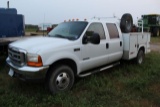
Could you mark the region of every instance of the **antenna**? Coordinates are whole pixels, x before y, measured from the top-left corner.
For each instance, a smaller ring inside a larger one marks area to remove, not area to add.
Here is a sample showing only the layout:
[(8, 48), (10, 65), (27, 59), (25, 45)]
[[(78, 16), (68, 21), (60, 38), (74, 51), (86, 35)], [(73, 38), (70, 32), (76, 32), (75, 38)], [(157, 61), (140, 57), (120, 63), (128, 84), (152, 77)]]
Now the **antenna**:
[(44, 12), (44, 16), (43, 25), (43, 37), (44, 35), (44, 28), (45, 18), (45, 14)]

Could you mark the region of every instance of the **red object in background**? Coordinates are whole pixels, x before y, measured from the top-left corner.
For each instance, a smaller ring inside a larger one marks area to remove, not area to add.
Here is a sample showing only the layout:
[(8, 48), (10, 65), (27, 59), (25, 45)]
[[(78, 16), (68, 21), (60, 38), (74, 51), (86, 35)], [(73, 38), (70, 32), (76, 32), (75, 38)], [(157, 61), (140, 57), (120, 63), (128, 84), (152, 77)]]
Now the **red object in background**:
[(47, 29), (47, 33), (49, 33), (53, 28), (52, 27), (48, 27)]
[(138, 32), (138, 30), (136, 29), (138, 29), (136, 25), (133, 25), (132, 30), (131, 28), (131, 32)]

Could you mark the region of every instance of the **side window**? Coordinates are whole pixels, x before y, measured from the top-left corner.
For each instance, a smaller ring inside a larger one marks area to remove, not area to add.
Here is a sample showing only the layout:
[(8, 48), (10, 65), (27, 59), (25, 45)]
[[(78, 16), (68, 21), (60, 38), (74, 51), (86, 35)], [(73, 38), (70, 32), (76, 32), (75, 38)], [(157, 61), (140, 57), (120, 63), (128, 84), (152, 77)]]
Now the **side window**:
[(105, 24), (107, 25), (108, 30), (110, 38), (110, 39), (119, 38), (119, 35), (118, 30), (115, 24), (109, 23)]
[(92, 36), (93, 33), (98, 33), (99, 34), (101, 39), (105, 39), (105, 36), (104, 29), (101, 23), (92, 23), (87, 30), (86, 33), (87, 36)]

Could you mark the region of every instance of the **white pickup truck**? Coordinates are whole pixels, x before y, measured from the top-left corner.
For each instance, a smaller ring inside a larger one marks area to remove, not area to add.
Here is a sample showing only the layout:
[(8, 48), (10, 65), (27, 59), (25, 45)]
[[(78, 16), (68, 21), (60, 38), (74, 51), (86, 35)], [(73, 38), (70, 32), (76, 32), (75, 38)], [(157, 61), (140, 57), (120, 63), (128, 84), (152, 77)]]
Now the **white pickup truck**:
[(137, 63), (140, 64), (143, 62), (144, 56), (146, 53), (150, 52), (150, 33), (129, 33), (132, 27), (133, 21), (131, 14), (124, 14), (120, 20), (116, 19), (95, 18), (87, 21), (79, 21), (65, 22), (61, 23), (48, 34), (48, 36), (31, 38), (26, 39), (17, 41), (10, 44), (8, 50), (8, 58), (5, 60), (10, 67), (9, 76), (16, 77), (24, 80), (33, 79), (45, 79), (46, 82), (49, 89), (52, 94), (62, 91), (68, 90), (73, 86), (76, 76), (81, 77), (87, 76), (94, 73), (105, 70), (116, 65), (118, 65), (121, 59), (129, 60), (132, 59), (136, 59)]

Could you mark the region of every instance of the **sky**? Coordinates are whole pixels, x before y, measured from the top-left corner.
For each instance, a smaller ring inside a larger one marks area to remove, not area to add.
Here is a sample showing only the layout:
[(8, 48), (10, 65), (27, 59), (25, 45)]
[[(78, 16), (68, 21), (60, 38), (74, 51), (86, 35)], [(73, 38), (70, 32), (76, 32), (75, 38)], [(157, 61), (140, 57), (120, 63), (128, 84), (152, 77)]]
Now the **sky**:
[(10, 3), (10, 8), (16, 8), (18, 12), (18, 14), (23, 14), (25, 17), (25, 23), (28, 24), (32, 24), (37, 25), (41, 23), (48, 23), (57, 24), (64, 21), (65, 20), (73, 19), (77, 19), (78, 18), (79, 20), (90, 19), (94, 17), (110, 17), (117, 16), (119, 19), (124, 13), (128, 13), (132, 14), (133, 19), (136, 23), (137, 18), (140, 18), (142, 14), (160, 14), (160, 0), (0, 0), (0, 8), (7, 8), (7, 1), (11, 2)]

